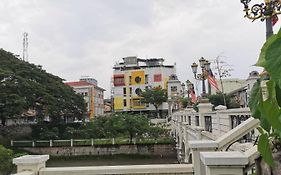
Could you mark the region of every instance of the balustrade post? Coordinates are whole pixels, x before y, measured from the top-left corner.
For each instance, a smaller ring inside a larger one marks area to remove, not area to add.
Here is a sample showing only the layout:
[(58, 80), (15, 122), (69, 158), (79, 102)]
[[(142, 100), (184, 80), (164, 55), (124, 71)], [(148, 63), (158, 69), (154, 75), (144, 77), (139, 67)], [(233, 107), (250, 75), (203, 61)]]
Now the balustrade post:
[(54, 146), (53, 145), (53, 141), (51, 139), (50, 141), (50, 147)]
[(94, 146), (94, 139), (91, 139), (91, 146)]
[(36, 174), (40, 174), (38, 173), (40, 169), (45, 168), (46, 164), (46, 162), (49, 158), (49, 155), (26, 155), (24, 156), (23, 156), (16, 158), (13, 159), (13, 165), (14, 163), (17, 167), (17, 173), (20, 173), (24, 171), (30, 171), (35, 173)]
[(222, 174), (237, 175), (244, 175), (243, 168), (247, 165), (249, 161), (247, 156), (240, 152), (234, 151), (232, 152), (204, 152), (200, 153), (200, 157), (201, 161), (204, 165), (206, 175), (218, 175)]
[(201, 161), (200, 158), (200, 153), (204, 151), (215, 151), (217, 149), (218, 145), (218, 143), (214, 141), (208, 140), (202, 140), (198, 141), (189, 141), (189, 143), (192, 153), (192, 161), (194, 168), (194, 174), (197, 175), (201, 175), (205, 174), (205, 170), (204, 166)]
[(35, 147), (35, 141), (32, 141), (32, 147)]
[(202, 127), (195, 127), (196, 133), (195, 132), (196, 136), (197, 141), (198, 140), (202, 140), (202, 131), (204, 131), (204, 128)]
[(13, 140), (11, 140), (10, 145), (11, 143), (11, 147), (13, 147), (14, 143), (13, 145)]
[(71, 139), (70, 142), (70, 146), (73, 147), (73, 139)]
[(200, 103), (196, 106), (198, 107), (199, 119), (199, 126), (203, 127), (204, 129), (205, 127), (205, 121), (204, 114), (208, 112), (211, 112), (212, 110), (213, 105), (210, 103)]

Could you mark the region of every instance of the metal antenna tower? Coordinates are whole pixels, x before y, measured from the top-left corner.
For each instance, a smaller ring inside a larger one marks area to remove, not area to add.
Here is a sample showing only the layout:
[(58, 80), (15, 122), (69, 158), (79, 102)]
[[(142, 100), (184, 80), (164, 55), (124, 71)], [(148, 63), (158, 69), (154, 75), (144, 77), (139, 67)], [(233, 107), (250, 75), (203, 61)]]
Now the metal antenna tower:
[(29, 33), (25, 32), (23, 34), (23, 54), (22, 59), (23, 61), (27, 61), (28, 63), (28, 34)]

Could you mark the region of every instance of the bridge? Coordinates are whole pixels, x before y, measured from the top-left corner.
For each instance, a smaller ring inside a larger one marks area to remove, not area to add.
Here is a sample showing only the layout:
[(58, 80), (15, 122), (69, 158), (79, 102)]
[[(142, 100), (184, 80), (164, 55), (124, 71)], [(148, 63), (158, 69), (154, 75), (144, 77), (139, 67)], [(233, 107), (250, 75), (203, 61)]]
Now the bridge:
[(217, 106), (213, 112), (211, 103), (202, 103), (198, 105), (198, 113), (191, 108), (187, 108), (173, 113), (170, 121), (172, 130), (172, 134), (175, 138), (177, 143), (177, 156), (181, 164), (151, 165), (138, 165), (116, 166), (70, 167), (61, 167), (53, 168), (45, 167), (45, 162), (49, 159), (49, 155), (33, 155), (20, 157), (13, 160), (17, 167), (17, 175), (50, 175), (77, 174), (81, 175), (100, 174), (152, 174), (156, 175), (161, 174), (166, 175), (170, 174), (221, 175), (243, 175), (252, 170), (260, 156), (255, 145), (253, 143), (257, 137), (258, 133), (255, 128), (259, 126), (259, 121), (251, 117), (249, 108), (227, 109), (223, 106)]

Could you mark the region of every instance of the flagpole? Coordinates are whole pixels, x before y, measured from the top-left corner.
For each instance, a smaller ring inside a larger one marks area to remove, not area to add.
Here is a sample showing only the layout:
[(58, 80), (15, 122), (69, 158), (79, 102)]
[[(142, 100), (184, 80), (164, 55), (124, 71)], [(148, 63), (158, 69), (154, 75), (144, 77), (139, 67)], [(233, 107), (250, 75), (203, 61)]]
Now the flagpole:
[(273, 35), (273, 30), (272, 17), (271, 16), (267, 18), (266, 19), (266, 39), (270, 38), (269, 37)]
[(251, 7), (249, 7), (251, 0), (240, 0), (240, 1), (244, 6), (245, 17), (246, 17), (253, 21), (259, 19), (262, 21), (266, 20), (265, 21), (266, 25), (266, 39), (268, 39), (272, 34), (273, 36), (273, 25), (277, 22), (278, 18), (277, 14), (278, 15), (281, 14), (281, 7), (280, 9), (281, 1), (279, 0), (264, 0), (264, 3), (258, 4), (256, 4)]

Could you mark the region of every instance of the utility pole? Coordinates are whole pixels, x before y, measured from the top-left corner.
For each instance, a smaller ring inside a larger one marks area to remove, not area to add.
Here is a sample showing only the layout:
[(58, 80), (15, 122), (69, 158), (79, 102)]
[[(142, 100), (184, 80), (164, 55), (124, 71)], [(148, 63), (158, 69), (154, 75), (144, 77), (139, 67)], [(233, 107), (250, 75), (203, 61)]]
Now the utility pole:
[(28, 34), (29, 33), (25, 32), (23, 34), (23, 54), (22, 59), (23, 61), (27, 61), (28, 63)]

